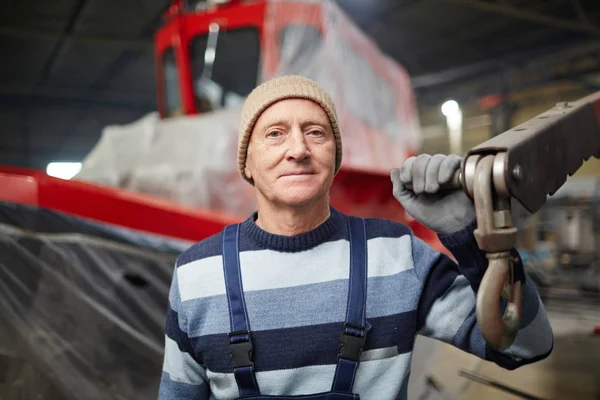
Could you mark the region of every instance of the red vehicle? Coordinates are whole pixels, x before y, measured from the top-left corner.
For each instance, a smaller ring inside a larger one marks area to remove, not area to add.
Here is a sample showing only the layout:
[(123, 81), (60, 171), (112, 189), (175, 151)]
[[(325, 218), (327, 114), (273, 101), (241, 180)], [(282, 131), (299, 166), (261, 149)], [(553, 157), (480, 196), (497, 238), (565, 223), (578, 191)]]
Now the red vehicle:
[[(52, 392), (66, 396), (84, 393), (95, 399), (114, 394), (131, 399), (155, 397), (160, 378), (165, 312), (174, 258), (188, 245), (220, 231), (226, 225), (247, 217), (246, 211), (222, 212), (210, 207), (191, 206), (115, 185), (107, 185), (84, 179), (66, 180), (49, 177), (42, 171), (0, 166), (0, 326), (7, 326), (8, 336), (0, 329), (0, 342), (18, 344), (17, 356), (5, 355), (9, 361), (0, 365), (20, 375), (22, 358), (36, 368), (36, 378), (49, 385), (28, 385), (29, 397), (52, 397)], [(344, 212), (365, 217), (381, 217), (409, 224), (416, 234), (437, 249), (444, 250), (434, 234), (407, 217), (393, 196), (389, 172), (417, 150), (418, 124), (409, 79), (403, 69), (384, 56), (331, 2), (264, 0), (249, 2), (216, 0), (209, 4), (176, 0), (164, 15), (164, 25), (155, 35), (159, 124), (184, 120), (191, 125), (205, 116), (227, 116), (219, 111), (236, 106), (262, 80), (285, 72), (314, 76), (334, 96), (344, 139), (344, 162), (331, 190), (331, 205)], [(252, 188), (239, 177), (230, 183), (249, 199)]]
[[(389, 172), (417, 150), (408, 136), (418, 134), (416, 113), (408, 76), (402, 68), (387, 58), (329, 2), (262, 0), (248, 2), (219, 0), (207, 3), (193, 0), (175, 0), (164, 16), (164, 26), (155, 34), (155, 56), (157, 76), (158, 113), (163, 121), (176, 120), (182, 116), (208, 115), (225, 107), (232, 97), (239, 100), (249, 93), (260, 80), (295, 69), (310, 74), (311, 66), (297, 68), (303, 55), (311, 55), (310, 64), (324, 70), (330, 61), (344, 63), (344, 68), (336, 66), (330, 75), (337, 108), (344, 141), (344, 162), (331, 191), (331, 205), (344, 212), (365, 217), (380, 217), (409, 224), (416, 234), (436, 248), (444, 251), (434, 234), (406, 216), (398, 202), (393, 197)], [(113, 187), (86, 185), (95, 180), (83, 178), (86, 183), (51, 179), (35, 171), (18, 170), (19, 176), (28, 176), (39, 194), (36, 205), (85, 218), (185, 240), (198, 241), (221, 230), (225, 223), (247, 217), (247, 210), (222, 211), (208, 206), (186, 208), (184, 204), (163, 201), (154, 196), (149, 197), (135, 190), (125, 191)], [(319, 53), (314, 48), (320, 45), (324, 51), (342, 47), (343, 56), (328, 56), (324, 62), (312, 55)], [(240, 178), (228, 185), (239, 187), (237, 194), (249, 199), (253, 196), (251, 187)], [(162, 222), (167, 215), (181, 215), (182, 226)], [(192, 234), (187, 233), (185, 214), (193, 219), (199, 216)], [(8, 200), (21, 196), (11, 188), (8, 193), (0, 193), (1, 199)], [(13, 180), (16, 168), (4, 169), (4, 178)], [(370, 110), (359, 96), (376, 103), (377, 110)], [(71, 196), (72, 187), (77, 187), (77, 196)], [(166, 139), (174, 135), (171, 125)], [(354, 80), (346, 83), (344, 73)], [(235, 164), (231, 163), (231, 170), (237, 175)], [(391, 129), (380, 122), (384, 119)], [(148, 209), (147, 204), (157, 205)]]
[[(348, 21), (336, 21), (324, 14), (332, 13), (327, 3), (299, 1), (275, 1), (261, 0), (243, 3), (239, 0), (207, 2), (188, 0), (174, 2), (165, 14), (165, 25), (155, 35), (155, 57), (157, 74), (158, 110), (161, 118), (206, 113), (224, 105), (227, 94), (244, 97), (257, 85), (257, 76), (265, 79), (290, 70), (290, 62), (283, 53), (291, 47), (295, 47), (295, 56), (300, 57), (303, 51), (297, 49), (334, 38), (347, 46), (349, 56), (344, 60), (357, 65), (362, 63), (363, 79), (377, 87), (391, 87), (396, 97), (393, 108), (388, 110), (388, 119), (400, 122), (396, 129), (401, 130), (403, 124), (417, 123), (410, 83), (403, 69), (382, 55), (371, 42)], [(414, 221), (409, 221), (392, 195), (389, 171), (417, 150), (404, 142), (397, 144), (359, 109), (348, 102), (339, 111), (344, 139), (344, 165), (336, 179), (331, 194), (334, 207), (354, 215), (381, 217), (409, 224), (416, 233), (438, 249), (442, 249), (437, 237)], [(221, 88), (218, 98), (209, 95), (208, 82)], [(371, 157), (363, 159), (357, 156), (358, 151)], [(365, 149), (362, 144), (367, 144), (372, 148)], [(286, 40), (293, 43), (286, 46)]]

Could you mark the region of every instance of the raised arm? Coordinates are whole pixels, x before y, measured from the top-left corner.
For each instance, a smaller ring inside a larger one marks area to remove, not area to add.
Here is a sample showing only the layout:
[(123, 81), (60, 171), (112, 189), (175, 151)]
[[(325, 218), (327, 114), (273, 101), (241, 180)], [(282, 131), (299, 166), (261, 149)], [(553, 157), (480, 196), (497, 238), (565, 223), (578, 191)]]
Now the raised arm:
[(394, 187), (394, 195), (411, 216), (430, 229), (438, 233), (441, 241), (456, 259), (457, 263), (445, 255), (437, 253), (418, 238), (413, 238), (413, 255), (416, 269), (424, 284), (419, 309), (419, 325), (422, 334), (444, 341), (487, 360), (493, 361), (504, 368), (511, 369), (547, 357), (552, 350), (553, 336), (544, 307), (533, 284), (527, 280), (516, 248), (511, 250), (515, 260), (515, 278), (522, 282), (522, 312), (519, 331), (512, 345), (504, 351), (495, 351), (486, 344), (477, 324), (475, 309), (476, 295), (488, 264), (485, 253), (479, 249), (473, 233), (476, 227), (475, 207), (463, 191), (441, 191), (440, 187), (451, 180), (459, 166), (462, 158), (452, 155), (421, 155), (407, 160), (401, 168), (393, 171), (391, 176)]

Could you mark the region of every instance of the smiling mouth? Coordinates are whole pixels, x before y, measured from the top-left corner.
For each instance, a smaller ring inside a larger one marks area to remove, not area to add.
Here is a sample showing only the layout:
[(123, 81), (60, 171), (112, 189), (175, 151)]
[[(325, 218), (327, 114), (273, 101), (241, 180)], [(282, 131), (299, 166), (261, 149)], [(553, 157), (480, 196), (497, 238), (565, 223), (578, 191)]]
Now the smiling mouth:
[(309, 172), (298, 172), (300, 173), (295, 173), (285, 174), (280, 177), (288, 177), (303, 176), (312, 175), (315, 173)]

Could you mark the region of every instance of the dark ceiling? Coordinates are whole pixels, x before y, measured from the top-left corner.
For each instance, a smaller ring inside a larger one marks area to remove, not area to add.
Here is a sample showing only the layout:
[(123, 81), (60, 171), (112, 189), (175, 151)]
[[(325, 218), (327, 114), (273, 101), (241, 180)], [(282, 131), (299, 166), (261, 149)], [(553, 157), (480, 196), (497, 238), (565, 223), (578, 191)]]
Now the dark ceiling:
[[(43, 168), (52, 160), (81, 160), (98, 140), (103, 127), (110, 124), (131, 122), (156, 108), (152, 35), (160, 23), (160, 14), (168, 7), (169, 0), (62, 0), (44, 1), (22, 0), (0, 0), (0, 50), (4, 56), (0, 68), (0, 163)], [(600, 0), (337, 0), (342, 7), (361, 28), (377, 42), (381, 49), (403, 64), (412, 77), (418, 95), (433, 96), (437, 91), (454, 90), (468, 80), (485, 75), (496, 75), (526, 64), (546, 65), (548, 57), (600, 54)]]

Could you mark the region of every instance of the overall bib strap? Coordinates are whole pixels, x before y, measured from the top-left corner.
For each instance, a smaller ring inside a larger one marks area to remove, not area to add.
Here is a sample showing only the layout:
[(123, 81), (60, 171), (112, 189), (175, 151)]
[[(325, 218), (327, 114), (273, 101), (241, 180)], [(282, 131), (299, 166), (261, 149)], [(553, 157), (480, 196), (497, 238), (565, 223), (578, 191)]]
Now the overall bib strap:
[(356, 372), (368, 330), (367, 326), (365, 310), (367, 291), (367, 244), (365, 223), (363, 219), (350, 216), (348, 222), (350, 245), (350, 265), (348, 297), (346, 319), (340, 338), (340, 351), (333, 384), (331, 391), (351, 393)]
[(228, 344), (233, 366), (233, 371), (239, 390), (240, 396), (259, 396), (259, 388), (256, 380), (252, 358), (252, 343), (243, 291), (239, 257), (239, 223), (225, 227), (223, 233), (223, 244), (222, 253), (225, 283), (229, 309), (230, 325), (230, 332), (228, 336)]

